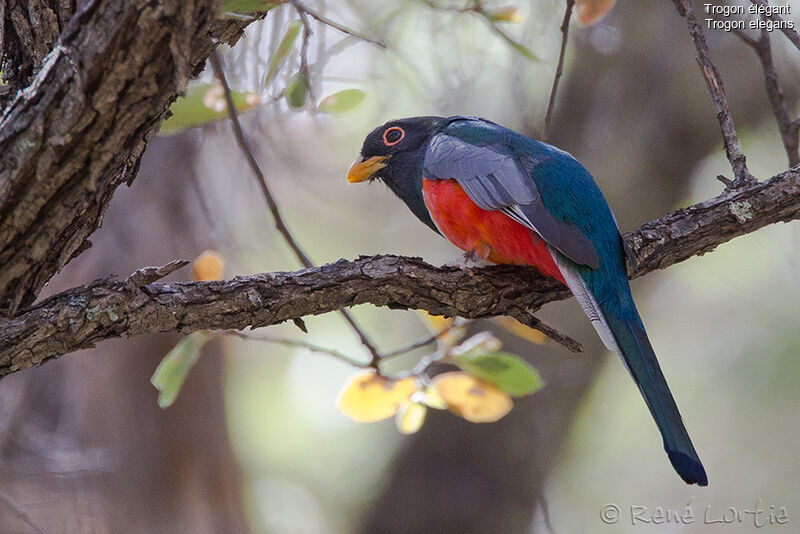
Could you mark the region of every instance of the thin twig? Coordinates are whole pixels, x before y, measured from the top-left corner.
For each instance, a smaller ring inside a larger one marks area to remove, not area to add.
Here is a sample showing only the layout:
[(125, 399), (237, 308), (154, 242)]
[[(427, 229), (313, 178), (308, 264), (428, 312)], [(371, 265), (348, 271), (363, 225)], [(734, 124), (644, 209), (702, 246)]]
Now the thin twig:
[(534, 61), (538, 61), (539, 59), (530, 49), (510, 36), (509, 34), (504, 31), (492, 17), (490, 12), (486, 11), (479, 3), (473, 11), (482, 17), (489, 26), (493, 32), (515, 50), (520, 53), (528, 59)]
[(451, 322), (450, 324), (437, 333), (421, 339), (417, 341), (383, 355), (384, 360), (405, 354), (433, 343), (453, 329), (455, 325), (455, 322)]
[(686, 22), (697, 52), (697, 60), (703, 76), (715, 106), (723, 137), (726, 155), (731, 165), (735, 178), (733, 182), (735, 188), (741, 188), (757, 182), (746, 166), (746, 158), (741, 146), (728, 105), (721, 77), (716, 67), (710, 59), (708, 46), (701, 27), (697, 21), (690, 0), (672, 0), (680, 15)]
[(311, 26), (305, 12), (299, 9), (297, 10), (300, 17), (303, 29), (300, 57), (300, 71), (305, 80), (306, 90), (314, 108), (316, 105), (316, 100), (312, 86), (311, 79), (311, 75), (308, 63), (308, 50), (312, 33)]
[(529, 327), (540, 332), (552, 340), (555, 341), (571, 351), (576, 353), (583, 352), (583, 348), (582, 344), (552, 327), (537, 319), (534, 324)]
[(234, 135), (239, 146), (256, 178), (261, 189), (276, 228), (302, 265), (307, 268), (314, 267), (313, 263), (297, 242), (285, 224), (283, 218), (266, 182), (265, 177), (256, 160), (245, 136), (236, 110), (231, 91), (226, 78), (219, 53), (215, 50), (209, 58), (216, 75), (222, 85), (227, 106), (228, 114), (231, 119)]
[(547, 141), (549, 138), (551, 121), (557, 92), (560, 79), (562, 75), (566, 49), (568, 40), (569, 25), (575, 3), (575, 0), (566, 0), (565, 12), (560, 30), (562, 34), (561, 46), (557, 65), (544, 121), (543, 140)]
[(210, 227), (213, 233), (217, 226), (216, 221), (215, 221), (200, 182), (199, 174), (196, 167), (195, 158), (190, 158), (189, 163), (189, 180), (191, 187), (197, 198), (200, 210), (209, 228)]
[(431, 366), (443, 360), (449, 356), (448, 351), (442, 350), (422, 358), (410, 372), (410, 375), (422, 378)]
[(385, 360), (396, 357), (426, 346), (435, 342), (444, 332), (437, 335), (431, 335), (399, 348), (393, 351), (384, 354), (382, 359)]
[[(753, 39), (740, 30), (735, 31), (736, 35), (755, 51), (759, 58), (764, 74), (765, 87), (772, 109), (777, 121), (782, 141), (788, 158), (789, 168), (800, 164), (800, 133), (798, 129), (799, 122), (790, 118), (789, 111), (784, 95), (779, 85), (777, 71), (774, 63), (770, 38), (770, 32), (763, 28), (759, 40)], [(762, 17), (766, 20), (766, 14)]]
[(492, 16), (492, 12), (485, 9), (480, 0), (474, 0), (468, 5), (463, 7), (453, 6), (443, 6), (439, 5), (432, 0), (420, 0), (432, 9), (439, 11), (445, 11), (457, 13), (474, 13), (481, 17), (489, 26), (492, 31), (514, 49), (528, 59), (538, 62), (539, 58), (534, 53), (524, 45), (514, 39), (499, 26), (497, 22)]
[(759, 45), (758, 40), (748, 35), (743, 29), (737, 28), (732, 28), (731, 31), (733, 33), (738, 37), (746, 44), (751, 47), (755, 50), (757, 50)]
[[(197, 198), (201, 213), (211, 234), (211, 242), (218, 246), (225, 246), (231, 243), (228, 239), (223, 240), (220, 236), (220, 229), (228, 226), (223, 222), (221, 223), (214, 215), (212, 210), (208, 202), (206, 193), (201, 183), (200, 174), (197, 167), (197, 158), (191, 156), (188, 160), (188, 169), (189, 183)], [(223, 233), (228, 237), (231, 233), (223, 230)]]
[[(768, 18), (778, 23), (778, 28), (794, 45), (800, 51), (800, 33), (795, 29), (787, 27), (786, 22), (781, 16), (775, 13), (771, 13)], [(765, 7), (769, 7), (767, 0), (750, 0), (753, 4)]]
[(369, 368), (369, 365), (354, 359), (341, 352), (334, 349), (330, 349), (301, 340), (268, 336), (259, 336), (247, 334), (236, 330), (225, 330), (225, 334), (234, 336), (247, 341), (257, 341), (283, 345), (293, 347), (299, 347), (314, 352), (329, 355), (356, 367), (363, 368)]
[(40, 534), (44, 534), (44, 530), (40, 527), (26, 511), (13, 500), (0, 488), (0, 501), (6, 504), (10, 508), (24, 521)]
[(332, 28), (344, 34), (385, 49), (386, 45), (382, 42), (365, 36), (345, 26), (331, 20), (310, 9), (298, 0), (287, 0), (287, 3), (291, 4), (298, 12), (301, 16), (304, 14), (309, 16), (324, 25)]
[[(304, 349), (314, 353), (325, 354), (355, 367), (363, 369), (374, 369), (371, 365), (354, 359), (339, 351), (323, 347), (301, 340), (269, 336), (261, 336), (251, 335), (235, 330), (225, 330), (225, 334), (234, 336), (247, 341), (253, 341), (277, 344), (289, 347)], [(431, 366), (449, 356), (447, 351), (441, 350), (434, 353), (427, 355), (420, 359), (414, 367), (410, 370), (394, 374), (387, 374), (379, 371), (379, 374), (391, 380), (398, 380), (410, 378), (417, 378), (425, 383), (430, 379), (425, 375)]]
[[(232, 94), (226, 78), (220, 54), (215, 49), (210, 56), (210, 60), (215, 73), (223, 87), (229, 116), (231, 118), (232, 128), (238, 145), (245, 156), (260, 186), (276, 228), (294, 253), (300, 263), (306, 268), (313, 268), (314, 264), (302, 249), (293, 236), (284, 222), (278, 206), (268, 186), (264, 175), (259, 166), (247, 141), (234, 104)], [(370, 366), (377, 370), (381, 357), (379, 352), (348, 312), (343, 309), (338, 311), (358, 336), (361, 342), (369, 352), (371, 356)]]
[(347, 310), (341, 309), (339, 312), (352, 329), (358, 336), (361, 342), (368, 350), (371, 356), (369, 366), (379, 371), (379, 363), (381, 359), (381, 356), (377, 349), (371, 342), (364, 332), (355, 321), (351, 315)]
[[(303, 340), (271, 336), (249, 334), (236, 330), (226, 330), (222, 333), (250, 341), (258, 341), (305, 349), (314, 352), (328, 355), (360, 368), (371, 368), (370, 364), (354, 359), (338, 350), (326, 348)], [(387, 353), (383, 356), (381, 361), (385, 361), (407, 353), (435, 342), (442, 336), (448, 333), (455, 326), (451, 324), (437, 333)], [(413, 370), (409, 372), (408, 376), (415, 376), (419, 374), (416, 370), (422, 361), (429, 361), (431, 354), (420, 360)]]
[(426, 385), (430, 380), (427, 374), (428, 369), (437, 363), (445, 359), (449, 356), (449, 352), (446, 350), (438, 350), (435, 352), (427, 355), (420, 359), (414, 367), (410, 370), (398, 373), (391, 378), (398, 379), (416, 378)]

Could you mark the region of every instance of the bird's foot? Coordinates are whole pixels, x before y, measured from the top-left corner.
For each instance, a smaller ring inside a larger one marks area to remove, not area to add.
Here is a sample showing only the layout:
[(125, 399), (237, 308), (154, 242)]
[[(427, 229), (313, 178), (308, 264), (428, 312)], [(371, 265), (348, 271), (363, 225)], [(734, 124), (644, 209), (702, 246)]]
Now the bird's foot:
[(469, 271), (475, 268), (493, 265), (494, 264), (479, 256), (475, 250), (473, 250), (466, 252), (455, 261), (446, 263), (445, 266), (454, 267), (467, 271)]

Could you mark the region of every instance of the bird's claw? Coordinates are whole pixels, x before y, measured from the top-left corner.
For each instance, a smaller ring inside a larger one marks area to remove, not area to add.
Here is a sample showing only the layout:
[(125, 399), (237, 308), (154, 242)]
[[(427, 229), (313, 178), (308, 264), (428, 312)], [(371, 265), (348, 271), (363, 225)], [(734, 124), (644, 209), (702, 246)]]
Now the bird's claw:
[(478, 256), (475, 250), (467, 251), (455, 261), (446, 263), (444, 266), (455, 267), (468, 272), (475, 268), (484, 267), (492, 265), (492, 263)]

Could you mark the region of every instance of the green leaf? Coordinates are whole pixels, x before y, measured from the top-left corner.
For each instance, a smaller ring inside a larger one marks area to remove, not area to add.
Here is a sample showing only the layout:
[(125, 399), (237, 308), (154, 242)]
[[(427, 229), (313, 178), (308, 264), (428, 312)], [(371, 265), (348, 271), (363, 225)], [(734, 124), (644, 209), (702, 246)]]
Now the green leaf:
[(306, 78), (302, 72), (298, 71), (291, 79), (284, 92), (285, 98), (291, 109), (301, 109), (305, 104), (306, 97), (308, 90), (308, 84)]
[(539, 62), (539, 58), (528, 48), (521, 44), (511, 39), (506, 39), (507, 43), (519, 53), (528, 59), (532, 61)]
[(164, 357), (151, 378), (151, 383), (159, 392), (158, 403), (161, 408), (167, 408), (173, 404), (190, 370), (198, 360), (201, 348), (213, 337), (209, 331), (198, 331), (185, 337)]
[[(187, 90), (186, 95), (177, 99), (170, 108), (171, 116), (162, 123), (158, 135), (170, 135), (178, 133), (188, 128), (200, 126), (227, 118), (228, 114), (221, 86), (218, 83), (192, 83)], [(232, 95), (237, 111), (243, 111), (255, 106), (257, 101), (256, 95), (252, 93), (232, 91)]]
[(543, 383), (537, 371), (526, 362), (516, 355), (506, 352), (498, 351), (478, 355), (471, 353), (458, 354), (453, 357), (455, 364), (465, 372), (498, 388), (515, 397), (519, 397), (531, 394), (540, 389)]
[(241, 13), (264, 12), (282, 3), (283, 2), (272, 0), (223, 0), (221, 8), (221, 12), (226, 13)]
[(277, 73), (280, 67), (287, 57), (291, 49), (299, 34), (302, 24), (300, 20), (295, 20), (288, 25), (285, 33), (275, 52), (270, 60), (268, 71), (265, 80), (265, 86), (269, 85)]
[(337, 115), (346, 113), (358, 107), (364, 100), (366, 96), (365, 92), (358, 89), (346, 89), (330, 95), (321, 100), (318, 106), (318, 111)]
[(494, 30), (495, 34), (501, 38), (510, 46), (523, 56), (532, 61), (539, 62), (539, 59), (531, 50), (515, 40), (506, 33), (495, 24), (488, 13), (482, 12), (485, 17), (490, 21)]

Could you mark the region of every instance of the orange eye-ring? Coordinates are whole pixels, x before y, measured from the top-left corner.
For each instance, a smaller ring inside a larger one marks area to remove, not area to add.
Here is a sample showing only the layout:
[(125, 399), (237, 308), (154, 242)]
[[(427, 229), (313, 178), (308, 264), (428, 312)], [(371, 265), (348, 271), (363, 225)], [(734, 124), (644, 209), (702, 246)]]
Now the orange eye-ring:
[(383, 134), (383, 141), (386, 146), (392, 146), (398, 143), (405, 137), (405, 132), (401, 127), (394, 126), (387, 129)]

